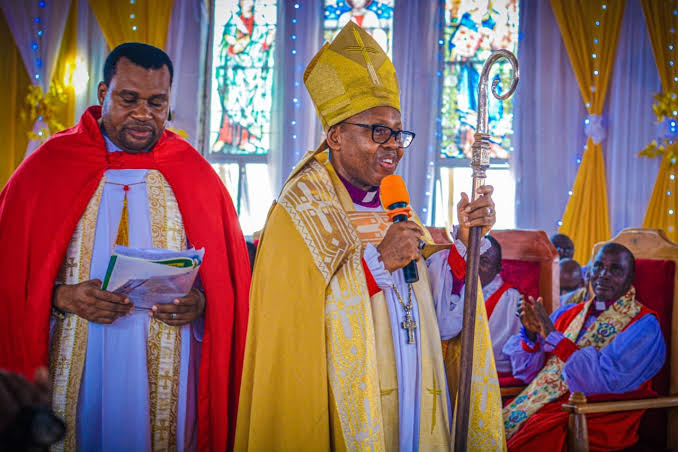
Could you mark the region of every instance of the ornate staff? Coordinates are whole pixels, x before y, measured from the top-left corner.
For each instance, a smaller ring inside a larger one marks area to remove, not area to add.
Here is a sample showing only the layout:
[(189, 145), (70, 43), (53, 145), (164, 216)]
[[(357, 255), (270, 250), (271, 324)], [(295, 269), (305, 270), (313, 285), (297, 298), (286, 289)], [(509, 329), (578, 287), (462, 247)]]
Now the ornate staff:
[[(472, 380), (474, 335), (478, 286), (479, 254), (482, 227), (476, 226), (470, 229), (467, 253), (467, 261), (465, 283), (465, 291), (462, 334), (459, 387), (457, 397), (454, 451), (459, 452), (465, 452), (467, 448), (466, 441), (470, 415), (470, 399)], [(494, 80), (492, 84), (492, 93), (497, 99), (504, 100), (509, 98), (515, 90), (519, 79), (519, 67), (517, 59), (513, 53), (507, 50), (502, 49), (493, 52), (485, 63), (482, 70), (479, 83), (477, 125), (472, 151), (471, 167), (473, 168), (473, 185), (471, 201), (478, 199), (477, 189), (485, 184), (486, 172), (490, 162), (490, 139), (488, 131), (488, 108), (487, 89), (489, 74), (492, 65), (500, 59), (505, 58), (512, 64), (513, 76), (510, 88), (506, 93), (500, 94), (497, 90), (498, 80)]]

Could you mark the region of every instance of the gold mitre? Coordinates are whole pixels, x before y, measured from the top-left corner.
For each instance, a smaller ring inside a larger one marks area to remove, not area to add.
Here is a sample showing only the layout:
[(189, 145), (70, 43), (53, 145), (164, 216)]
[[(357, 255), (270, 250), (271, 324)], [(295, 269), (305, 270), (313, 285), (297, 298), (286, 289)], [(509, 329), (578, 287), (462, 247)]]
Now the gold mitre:
[(309, 64), (304, 73), (304, 81), (325, 130), (334, 125), (358, 113), (377, 106), (390, 106), (400, 111), (399, 88), (394, 66), (387, 55), (375, 40), (364, 30), (350, 20), (331, 43), (326, 43)]

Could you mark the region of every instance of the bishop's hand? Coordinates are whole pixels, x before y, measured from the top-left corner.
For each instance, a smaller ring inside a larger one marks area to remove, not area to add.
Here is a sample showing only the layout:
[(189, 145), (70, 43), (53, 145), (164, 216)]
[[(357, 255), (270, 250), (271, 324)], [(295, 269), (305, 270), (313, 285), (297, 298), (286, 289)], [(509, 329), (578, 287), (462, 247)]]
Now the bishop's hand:
[(478, 226), (482, 227), (481, 237), (486, 235), (494, 225), (496, 221), (496, 217), (495, 204), (492, 198), (493, 191), (493, 187), (489, 185), (478, 187), (477, 194), (481, 195), (475, 200), (471, 202), (466, 192), (461, 194), (461, 199), (457, 206), (457, 216), (459, 220), (459, 228), (457, 237), (467, 247), (470, 227)]
[(540, 296), (536, 301), (530, 296), (527, 301), (521, 298), (517, 311), (521, 321), (528, 333), (530, 340), (535, 341), (537, 333), (545, 338), (552, 332), (556, 330), (551, 320), (542, 303), (542, 299)]
[(165, 304), (155, 305), (149, 313), (151, 317), (158, 319), (171, 326), (182, 326), (195, 320), (203, 314), (205, 309), (205, 296), (200, 290), (193, 288), (186, 296), (176, 299), (170, 304)]
[(72, 285), (60, 285), (55, 288), (53, 294), (52, 305), (59, 311), (75, 314), (89, 321), (104, 324), (110, 324), (119, 318), (128, 315), (132, 310), (134, 306), (126, 296), (100, 289), (102, 284), (100, 280), (95, 279)]
[(412, 261), (421, 258), (420, 239), (423, 235), (422, 229), (415, 223), (411, 221), (405, 221), (392, 224), (387, 231), (385, 237), (377, 247), (381, 257), (380, 257), (386, 269), (391, 273), (399, 269), (404, 267)]

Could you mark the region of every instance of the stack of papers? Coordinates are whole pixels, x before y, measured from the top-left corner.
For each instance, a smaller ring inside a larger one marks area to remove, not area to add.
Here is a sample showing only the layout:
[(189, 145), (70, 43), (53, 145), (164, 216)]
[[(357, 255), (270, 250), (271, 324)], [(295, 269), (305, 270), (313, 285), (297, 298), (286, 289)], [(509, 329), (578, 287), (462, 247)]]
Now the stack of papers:
[(160, 249), (140, 249), (124, 247), (117, 245), (111, 257), (103, 283), (102, 289), (127, 296), (134, 305), (136, 309), (149, 310), (156, 304), (170, 304), (175, 299), (185, 296), (192, 288), (204, 256), (204, 249), (197, 250), (193, 248), (182, 251), (175, 251)]

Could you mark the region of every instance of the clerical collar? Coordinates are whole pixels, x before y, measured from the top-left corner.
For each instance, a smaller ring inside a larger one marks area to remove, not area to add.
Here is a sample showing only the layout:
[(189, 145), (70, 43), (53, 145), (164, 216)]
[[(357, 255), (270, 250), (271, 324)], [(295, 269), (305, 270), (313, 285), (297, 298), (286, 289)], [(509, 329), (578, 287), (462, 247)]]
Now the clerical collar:
[(363, 207), (372, 208), (379, 207), (381, 204), (378, 187), (374, 187), (372, 190), (366, 191), (356, 187), (343, 177), (337, 172), (335, 172), (347, 190), (354, 204), (357, 204)]
[(603, 312), (613, 304), (614, 304), (616, 300), (608, 301), (600, 301), (596, 299), (596, 300), (593, 301), (594, 306), (593, 307), (596, 312), (599, 313)]

